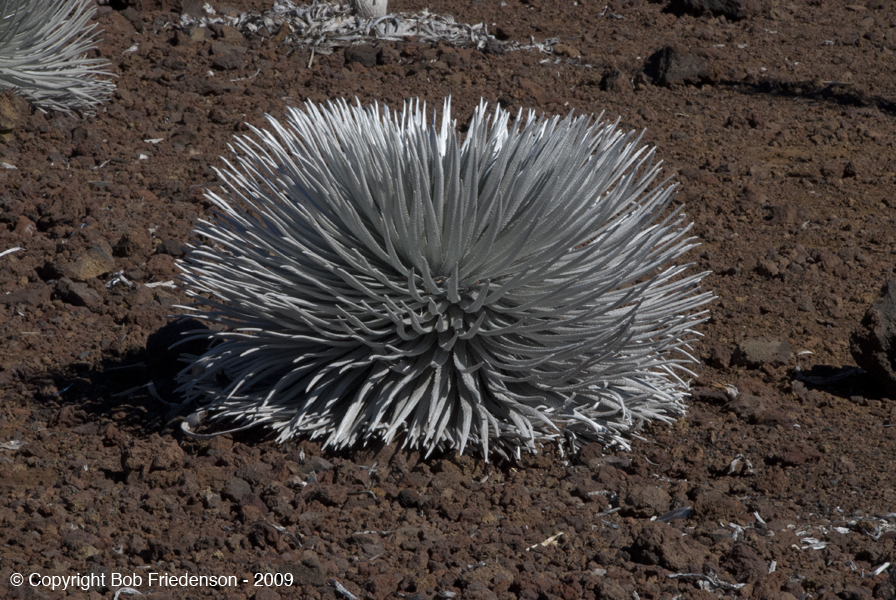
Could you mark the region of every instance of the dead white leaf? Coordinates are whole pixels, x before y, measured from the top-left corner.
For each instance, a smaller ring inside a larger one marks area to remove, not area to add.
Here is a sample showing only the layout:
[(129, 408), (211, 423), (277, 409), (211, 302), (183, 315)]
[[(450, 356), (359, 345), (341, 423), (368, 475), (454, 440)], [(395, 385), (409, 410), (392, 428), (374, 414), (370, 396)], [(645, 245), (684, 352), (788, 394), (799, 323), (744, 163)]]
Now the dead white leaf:
[(527, 552), (539, 546), (546, 547), (554, 545), (558, 545), (558, 540), (561, 536), (566, 535), (562, 532), (559, 532), (540, 543), (527, 548)]

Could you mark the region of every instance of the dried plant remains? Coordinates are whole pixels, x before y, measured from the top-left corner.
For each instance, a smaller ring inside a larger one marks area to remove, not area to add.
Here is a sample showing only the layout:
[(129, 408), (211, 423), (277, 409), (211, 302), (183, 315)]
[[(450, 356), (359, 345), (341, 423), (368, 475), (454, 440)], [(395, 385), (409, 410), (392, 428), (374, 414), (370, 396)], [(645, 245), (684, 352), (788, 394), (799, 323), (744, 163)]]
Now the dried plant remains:
[(51, 109), (66, 112), (77, 110), (89, 114), (111, 94), (115, 87), (107, 77), (107, 60), (87, 58), (87, 53), (95, 47), (96, 40), (95, 25), (88, 24), (97, 9), (92, 0), (0, 0), (0, 90), (12, 89), (40, 109)]
[(590, 439), (623, 444), (643, 421), (674, 419), (685, 411), (690, 343), (711, 294), (697, 291), (702, 274), (685, 274), (687, 266), (672, 264), (695, 243), (682, 210), (669, 208), (676, 184), (654, 183), (661, 168), (638, 135), (586, 116), (548, 117), (477, 107), (464, 140), (457, 133), (447, 100), (439, 123), (428, 121), (425, 106), (411, 101), (398, 114), (376, 105), (365, 108), (342, 102), (289, 110), (286, 126), (270, 118), (271, 131), (255, 130), (256, 138), (237, 138), (235, 162), (218, 173), (228, 192), (207, 194), (220, 213), (195, 228), (208, 244), (192, 248), (181, 264), (183, 285), (196, 302), (187, 313), (218, 325), (218, 330), (195, 334), (213, 339), (209, 349), (179, 374), (180, 390), (203, 405), (216, 418), (273, 428), (281, 441), (305, 435), (337, 448), (381, 440), (425, 450), (479, 448), (483, 455), (513, 456), (551, 439), (573, 448)]
[[(318, 54), (331, 54), (335, 49), (381, 41), (408, 41), (412, 39), (434, 45), (441, 43), (457, 47), (475, 48), (497, 53), (529, 49), (551, 53), (553, 46), (560, 42), (558, 37), (526, 43), (499, 40), (489, 33), (485, 23), (471, 24), (455, 21), (452, 16), (435, 14), (426, 10), (416, 13), (388, 12), (386, 0), (353, 0), (348, 3), (330, 2), (315, 0), (310, 4), (295, 3), (291, 0), (276, 0), (271, 8), (264, 11), (249, 11), (232, 16), (220, 15), (208, 4), (204, 4), (204, 14), (198, 18), (182, 12), (178, 23), (182, 29), (219, 24), (233, 26), (249, 38), (285, 34), (285, 41), (309, 49)], [(363, 4), (371, 4), (368, 10)]]

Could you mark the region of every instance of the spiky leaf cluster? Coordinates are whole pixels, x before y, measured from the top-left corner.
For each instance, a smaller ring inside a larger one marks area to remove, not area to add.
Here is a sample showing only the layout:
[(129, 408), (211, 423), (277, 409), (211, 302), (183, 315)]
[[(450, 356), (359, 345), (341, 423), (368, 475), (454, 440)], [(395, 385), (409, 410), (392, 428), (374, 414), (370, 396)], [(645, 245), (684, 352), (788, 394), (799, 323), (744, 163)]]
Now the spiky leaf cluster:
[(236, 162), (218, 173), (228, 192), (207, 194), (220, 213), (195, 227), (207, 244), (192, 248), (182, 266), (182, 284), (197, 302), (189, 313), (219, 325), (210, 348), (180, 374), (181, 390), (219, 418), (274, 428), (282, 441), (299, 435), (322, 439), (333, 448), (399, 437), (408, 448), (465, 450), (469, 442), (506, 456), (559, 437), (620, 442), (644, 420), (670, 420), (684, 412), (687, 384), (680, 378), (695, 325), (705, 317), (694, 311), (711, 297), (696, 290), (703, 274), (688, 275), (672, 262), (694, 245), (684, 214), (669, 207), (675, 184), (652, 185), (661, 169), (638, 136), (587, 116), (547, 117), (477, 107), (464, 139), (457, 132), (446, 100), (440, 124), (428, 122), (425, 107), (411, 101), (398, 114), (375, 105), (365, 108), (341, 102), (289, 110), (286, 126), (270, 118), (271, 130), (236, 140)]
[(97, 9), (92, 0), (0, 0), (0, 90), (11, 88), (39, 108), (63, 111), (81, 110), (89, 115), (116, 87), (106, 77), (107, 60), (86, 58), (87, 53), (96, 45), (95, 25), (88, 24)]

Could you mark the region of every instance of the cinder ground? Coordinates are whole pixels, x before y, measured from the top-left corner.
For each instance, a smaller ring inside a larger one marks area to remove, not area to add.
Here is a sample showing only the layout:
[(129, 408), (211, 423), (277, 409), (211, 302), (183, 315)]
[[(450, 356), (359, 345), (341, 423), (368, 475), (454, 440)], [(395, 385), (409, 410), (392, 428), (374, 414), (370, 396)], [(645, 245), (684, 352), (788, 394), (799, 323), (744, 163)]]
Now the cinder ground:
[[(112, 598), (111, 573), (232, 574), (249, 583), (218, 588), (137, 586), (152, 598), (344, 598), (336, 584), (359, 598), (642, 599), (719, 597), (893, 599), (896, 567), (872, 573), (896, 559), (896, 408), (893, 391), (875, 389), (866, 376), (849, 376), (834, 386), (796, 381), (796, 368), (823, 378), (852, 365), (847, 336), (895, 269), (896, 18), (886, 2), (766, 2), (738, 22), (709, 14), (675, 16), (652, 2), (391, 0), (394, 11), (430, 10), (469, 23), (485, 22), (503, 38), (522, 41), (561, 37), (553, 56), (530, 51), (499, 55), (420, 43), (382, 43), (382, 65), (347, 64), (343, 51), (318, 57), (268, 39), (247, 39), (222, 29), (213, 40), (175, 32), (180, 1), (134, 0), (99, 9), (104, 40), (97, 53), (111, 60), (119, 91), (96, 117), (85, 119), (24, 111), (0, 159), (15, 168), (0, 169), (0, 250), (24, 247), (0, 260), (0, 590), (9, 598)], [(304, 101), (343, 97), (397, 104), (418, 95), (437, 107), (449, 93), (461, 124), (480, 99), (557, 114), (600, 111), (645, 134), (683, 185), (680, 195), (704, 245), (690, 256), (719, 298), (696, 350), (701, 358), (690, 415), (676, 425), (648, 427), (629, 454), (589, 445), (575, 461), (563, 462), (551, 449), (516, 466), (448, 455), (429, 460), (393, 448), (334, 455), (311, 443), (277, 444), (252, 436), (196, 442), (180, 435), (175, 413), (148, 390), (173, 403), (170, 356), (144, 347), (183, 296), (174, 289), (143, 284), (168, 281), (194, 221), (209, 212), (202, 190), (217, 185), (214, 171), (232, 135)], [(671, 44), (697, 69), (693, 82), (666, 87), (641, 74), (647, 57)], [(11, 573), (70, 574), (107, 573), (107, 586), (73, 593), (9, 584)], [(255, 573), (292, 574), (292, 586), (254, 586)], [(755, 357), (750, 344), (757, 337), (780, 342), (778, 356)], [(266, 8), (261, 0), (230, 1), (238, 11)], [(734, 384), (741, 394), (734, 402), (713, 384)], [(119, 270), (137, 287), (106, 285)], [(668, 523), (652, 520), (685, 506)]]

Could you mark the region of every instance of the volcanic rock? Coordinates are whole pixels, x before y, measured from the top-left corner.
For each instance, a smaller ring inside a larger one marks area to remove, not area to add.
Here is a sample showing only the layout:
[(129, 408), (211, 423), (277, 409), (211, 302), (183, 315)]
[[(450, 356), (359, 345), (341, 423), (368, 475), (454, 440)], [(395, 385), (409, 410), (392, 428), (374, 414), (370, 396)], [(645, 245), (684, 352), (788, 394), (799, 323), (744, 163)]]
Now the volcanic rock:
[(687, 84), (695, 85), (710, 78), (709, 66), (705, 59), (670, 46), (666, 46), (650, 56), (645, 63), (644, 72), (655, 84), (665, 86), (675, 86)]
[(870, 374), (879, 383), (892, 389), (896, 389), (896, 279), (892, 279), (883, 288), (882, 299), (867, 310), (859, 326), (853, 330), (850, 336), (850, 347), (851, 353), (857, 364)]

